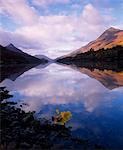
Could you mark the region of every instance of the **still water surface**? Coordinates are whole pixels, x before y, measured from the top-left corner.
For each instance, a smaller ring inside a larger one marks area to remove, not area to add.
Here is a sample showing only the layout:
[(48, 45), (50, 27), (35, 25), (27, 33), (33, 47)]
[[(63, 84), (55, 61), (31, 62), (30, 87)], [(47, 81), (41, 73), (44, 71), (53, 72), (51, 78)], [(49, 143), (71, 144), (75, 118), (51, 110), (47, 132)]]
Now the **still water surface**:
[(71, 111), (72, 115), (72, 119), (66, 124), (72, 127), (73, 134), (88, 140), (102, 145), (112, 149), (123, 149), (123, 85), (123, 73), (115, 73), (111, 71), (102, 71), (96, 70), (92, 72), (84, 68), (71, 68), (66, 66), (62, 66), (57, 64), (52, 64), (43, 68), (39, 66), (31, 69), (25, 72), (19, 76), (17, 74), (9, 76), (9, 79), (6, 79), (1, 82), (0, 86), (6, 86), (11, 92), (14, 96), (11, 100), (18, 101), (18, 107), (21, 103), (25, 111), (36, 111), (36, 116), (40, 118), (41, 117), (45, 117), (49, 119), (55, 114), (55, 110), (58, 109), (61, 111)]

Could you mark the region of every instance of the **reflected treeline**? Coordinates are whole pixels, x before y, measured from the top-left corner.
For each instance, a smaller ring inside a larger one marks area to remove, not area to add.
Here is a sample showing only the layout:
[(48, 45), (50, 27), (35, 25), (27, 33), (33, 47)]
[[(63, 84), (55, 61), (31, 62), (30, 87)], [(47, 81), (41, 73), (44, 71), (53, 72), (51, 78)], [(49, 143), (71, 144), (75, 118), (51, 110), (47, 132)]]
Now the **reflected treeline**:
[(106, 70), (110, 70), (114, 71), (119, 72), (123, 71), (123, 60), (117, 61), (78, 61), (80, 60), (72, 61), (67, 61), (69, 60), (61, 61), (60, 59), (59, 63), (69, 65), (75, 65), (77, 67), (86, 68), (92, 71), (95, 69), (98, 69), (103, 71)]
[(38, 150), (45, 149), (49, 150), (64, 149), (68, 149), (72, 150), (79, 149), (93, 150), (97, 148), (103, 149), (99, 146), (100, 145), (90, 143), (86, 140), (81, 139), (73, 136), (71, 132), (70, 128), (65, 127), (64, 125), (60, 125), (54, 124), (48, 120), (45, 119), (37, 120), (33, 117), (35, 112), (26, 112), (21, 109), (16, 107), (16, 103), (7, 101), (6, 99), (13, 96), (8, 93), (10, 92), (4, 88), (6, 87), (0, 87), (0, 99), (1, 97), (0, 106), (1, 109), (0, 114), (1, 118), (0, 135), (1, 138), (0, 143), (0, 149), (4, 150), (15, 149), (34, 149)]
[[(119, 72), (123, 71), (123, 60), (121, 61), (99, 61), (93, 62), (95, 61), (91, 61), (87, 62), (89, 61), (81, 62), (83, 61), (77, 61), (73, 62), (72, 61), (72, 65), (78, 66), (76, 67), (86, 68), (92, 71), (95, 69), (98, 69), (103, 71), (106, 70), (110, 70), (114, 71)], [(65, 63), (69, 65), (71, 64), (71, 63)]]
[(102, 70), (94, 68), (92, 69), (84, 67), (80, 65), (70, 64), (72, 65), (61, 64), (67, 66), (84, 74), (88, 75), (88, 76), (97, 80), (107, 88), (111, 90), (115, 88), (122, 87), (123, 85), (123, 71), (119, 71), (117, 72), (112, 70), (104, 69), (100, 69)]

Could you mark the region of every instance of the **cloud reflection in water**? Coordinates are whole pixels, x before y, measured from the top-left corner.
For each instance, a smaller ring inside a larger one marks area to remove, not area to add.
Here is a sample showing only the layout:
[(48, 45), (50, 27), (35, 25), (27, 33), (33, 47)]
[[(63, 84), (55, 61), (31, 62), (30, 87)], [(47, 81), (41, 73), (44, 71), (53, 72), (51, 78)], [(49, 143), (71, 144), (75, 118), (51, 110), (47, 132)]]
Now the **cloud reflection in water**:
[(19, 77), (15, 82), (10, 82), (9, 80), (5, 80), (2, 84), (8, 86), (8, 89), (17, 95), (20, 95), (24, 102), (29, 104), (29, 107), (24, 108), (27, 110), (33, 110), (40, 111), (41, 108), (45, 105), (51, 105), (74, 104), (79, 103), (83, 104), (86, 111), (91, 112), (93, 111), (102, 104), (110, 102), (118, 96), (119, 91), (111, 91), (107, 89), (98, 81), (84, 74), (78, 72), (66, 67), (61, 66), (54, 64), (53, 64), (43, 69), (42, 70), (33, 68)]
[(93, 141), (97, 143), (97, 142), (110, 147), (116, 148), (115, 146), (119, 145), (119, 148), (123, 147), (122, 141), (123, 133), (123, 120), (122, 122), (123, 114), (123, 102), (122, 98), (123, 94), (123, 87), (116, 88), (112, 90), (107, 88), (97, 80), (79, 72), (67, 67), (61, 66), (54, 64), (42, 69), (38, 69), (34, 68), (23, 74), (14, 81), (8, 80), (9, 79), (4, 80), (1, 84), (7, 86), (7, 89), (11, 91), (12, 94), (14, 94), (14, 99), (20, 103), (25, 103), (29, 105), (23, 105), (23, 109), (27, 111), (31, 111), (35, 110), (38, 118), (43, 116), (51, 118), (51, 117), (57, 108), (61, 111), (68, 111), (72, 112), (72, 118), (69, 123), (72, 127), (73, 133)]

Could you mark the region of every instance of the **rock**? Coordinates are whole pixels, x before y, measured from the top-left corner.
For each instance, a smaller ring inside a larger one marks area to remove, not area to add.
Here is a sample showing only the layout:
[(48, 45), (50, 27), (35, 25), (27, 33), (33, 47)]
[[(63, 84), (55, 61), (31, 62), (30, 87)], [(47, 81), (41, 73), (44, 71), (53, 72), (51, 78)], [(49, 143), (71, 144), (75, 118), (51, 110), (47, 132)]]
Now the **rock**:
[(20, 125), (19, 124), (19, 122), (17, 121), (13, 121), (10, 125), (12, 127)]
[(33, 148), (31, 149), (36, 150), (41, 150), (41, 147), (38, 145), (33, 145)]
[(21, 142), (20, 147), (25, 149), (30, 148), (31, 148), (31, 145), (25, 142), (23, 143), (22, 144)]
[(25, 123), (28, 122), (33, 121), (34, 118), (33, 118), (32, 114), (29, 114), (23, 118), (23, 122)]

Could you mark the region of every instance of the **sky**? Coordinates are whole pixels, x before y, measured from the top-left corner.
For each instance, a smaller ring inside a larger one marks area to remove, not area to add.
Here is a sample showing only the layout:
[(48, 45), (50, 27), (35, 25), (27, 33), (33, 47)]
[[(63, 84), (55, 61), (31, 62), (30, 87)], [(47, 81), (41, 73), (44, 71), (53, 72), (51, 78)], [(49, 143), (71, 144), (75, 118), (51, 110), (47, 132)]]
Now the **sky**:
[(9, 45), (7, 44), (13, 43), (17, 47), (26, 52), (32, 55), (40, 54), (41, 55), (45, 55), (49, 57), (54, 58), (67, 54), (83, 46), (89, 42), (95, 39), (107, 29), (112, 26), (118, 28), (123, 29), (123, 0), (0, 0), (0, 44), (4, 46)]

